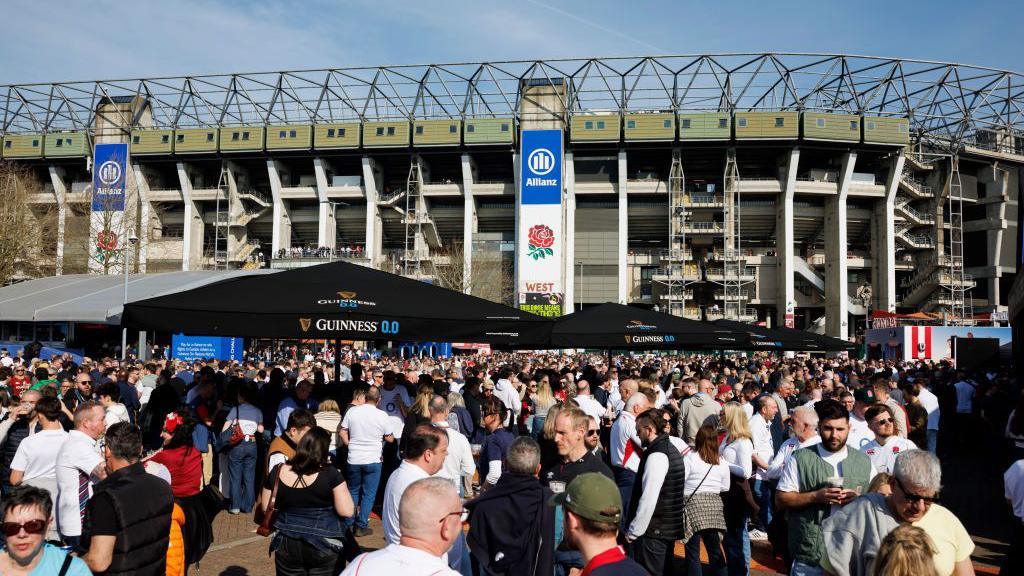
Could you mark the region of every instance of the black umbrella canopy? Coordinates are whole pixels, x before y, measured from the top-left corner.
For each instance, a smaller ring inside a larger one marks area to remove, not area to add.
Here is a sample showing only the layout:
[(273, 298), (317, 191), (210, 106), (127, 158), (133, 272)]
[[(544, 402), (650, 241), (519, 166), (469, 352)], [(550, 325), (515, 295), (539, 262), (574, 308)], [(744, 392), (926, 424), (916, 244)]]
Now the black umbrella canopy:
[(819, 351), (833, 351), (854, 350), (856, 345), (847, 341), (836, 338), (824, 336), (801, 330), (784, 327), (769, 328), (753, 324), (724, 319), (713, 322), (717, 325), (739, 331), (747, 331), (750, 335), (750, 342), (749, 349), (764, 350)]
[(420, 341), (426, 340), (483, 342), (509, 346), (547, 342), (551, 324), (549, 320), (496, 303), (429, 284), (346, 262), (341, 261), (269, 274), (257, 274), (230, 279), (191, 290), (127, 304), (121, 323), (127, 326), (164, 332), (210, 335), (292, 338)]
[(552, 347), (573, 347), (619, 349), (721, 349), (744, 348), (749, 344), (749, 334), (745, 331), (738, 331), (709, 323), (687, 319), (645, 309), (607, 302), (554, 320), (551, 336)]

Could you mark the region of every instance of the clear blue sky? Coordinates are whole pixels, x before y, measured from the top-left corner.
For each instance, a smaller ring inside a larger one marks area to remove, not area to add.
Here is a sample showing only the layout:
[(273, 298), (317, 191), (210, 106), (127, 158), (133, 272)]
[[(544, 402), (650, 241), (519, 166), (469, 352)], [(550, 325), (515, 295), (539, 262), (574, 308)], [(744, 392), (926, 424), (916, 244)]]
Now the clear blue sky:
[(291, 2), (262, 0), (4, 0), (0, 58), (0, 83), (42, 82), (367, 65), (491, 61), (509, 59), (686, 53), (786, 51), (838, 52), (962, 62), (1024, 72), (1024, 40), (1021, 1), (972, 0), (972, 2), (887, 0), (833, 1), (553, 0), (304, 0)]

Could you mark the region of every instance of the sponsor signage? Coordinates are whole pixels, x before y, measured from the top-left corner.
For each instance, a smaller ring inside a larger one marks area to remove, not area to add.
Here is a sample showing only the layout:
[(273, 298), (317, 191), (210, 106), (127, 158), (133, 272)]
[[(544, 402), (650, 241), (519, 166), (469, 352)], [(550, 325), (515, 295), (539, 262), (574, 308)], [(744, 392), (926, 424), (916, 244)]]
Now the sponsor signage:
[(516, 242), (519, 302), (520, 309), (542, 316), (558, 316), (562, 314), (563, 298), (563, 267), (564, 247), (562, 195), (563, 185), (563, 135), (561, 130), (524, 130), (521, 135), (519, 210), (519, 225)]
[(244, 346), (244, 338), (236, 337), (201, 336), (177, 334), (172, 336), (171, 358), (189, 362), (197, 360), (213, 359), (230, 361), (231, 360), (239, 361), (243, 360)]
[(124, 211), (125, 202), (127, 166), (128, 162), (128, 144), (97, 144), (94, 149), (93, 178), (92, 211), (96, 212), (111, 211)]
[(672, 335), (646, 334), (625, 334), (624, 339), (626, 344), (662, 344), (675, 342), (675, 337)]
[(379, 334), (386, 336), (391, 336), (399, 334), (401, 324), (396, 320), (359, 320), (347, 319), (302, 317), (298, 319), (299, 325), (303, 332), (333, 333), (338, 332), (356, 332), (371, 335)]

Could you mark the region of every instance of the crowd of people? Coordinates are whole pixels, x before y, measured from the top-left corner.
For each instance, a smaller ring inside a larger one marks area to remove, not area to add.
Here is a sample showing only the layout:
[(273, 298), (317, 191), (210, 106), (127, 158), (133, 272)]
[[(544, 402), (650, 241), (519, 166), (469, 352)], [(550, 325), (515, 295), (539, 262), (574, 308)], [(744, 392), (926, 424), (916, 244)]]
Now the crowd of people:
[[(974, 544), (957, 516), (941, 504), (942, 470), (936, 452), (962, 454), (984, 448), (984, 461), (1006, 460), (1005, 495), (1016, 521), (1003, 571), (1024, 575), (1024, 397), (1015, 378), (1003, 368), (968, 373), (942, 363), (767, 355), (633, 355), (608, 358), (590, 354), (518, 353), (407, 359), (344, 350), (339, 379), (333, 379), (331, 360), (297, 347), (254, 350), (246, 362), (40, 358), (0, 354), (0, 481), (4, 497), (0, 574), (181, 574), (201, 560), (213, 541), (212, 521), (220, 513), (253, 515), (279, 574), (532, 575), (750, 574), (752, 541), (762, 541), (792, 575), (971, 575)], [(385, 547), (362, 554), (374, 512), (380, 516)], [(677, 542), (685, 551), (683, 562), (676, 558)]]
[(362, 256), (364, 249), (363, 244), (350, 244), (337, 247), (318, 246), (310, 245), (279, 249), (276, 255), (277, 258), (330, 258), (334, 257), (339, 258), (358, 258)]

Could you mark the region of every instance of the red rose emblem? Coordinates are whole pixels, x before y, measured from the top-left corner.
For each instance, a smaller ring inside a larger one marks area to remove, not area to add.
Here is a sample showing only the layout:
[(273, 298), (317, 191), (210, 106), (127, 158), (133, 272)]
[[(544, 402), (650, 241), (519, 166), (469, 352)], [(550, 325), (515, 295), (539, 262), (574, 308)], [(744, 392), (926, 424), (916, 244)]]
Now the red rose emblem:
[(539, 224), (530, 228), (528, 232), (528, 255), (535, 260), (548, 257), (553, 255), (552, 247), (555, 241), (555, 235), (551, 228), (546, 225)]
[(112, 231), (105, 230), (97, 233), (96, 245), (100, 250), (109, 251), (114, 251), (117, 247), (118, 241), (117, 234)]

